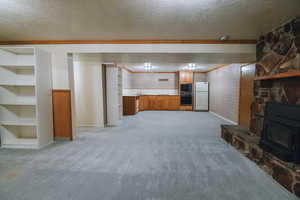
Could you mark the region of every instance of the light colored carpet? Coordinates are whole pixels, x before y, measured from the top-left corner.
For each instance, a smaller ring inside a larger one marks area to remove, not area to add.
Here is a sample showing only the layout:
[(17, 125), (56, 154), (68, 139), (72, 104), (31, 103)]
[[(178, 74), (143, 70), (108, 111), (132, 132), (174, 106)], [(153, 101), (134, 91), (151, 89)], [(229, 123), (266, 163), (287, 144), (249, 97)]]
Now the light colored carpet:
[(125, 118), (121, 127), (103, 129), (87, 128), (81, 129), (77, 140), (73, 142), (59, 142), (41, 150), (16, 150), (0, 149), (0, 200), (7, 200), (275, 200), (296, 199), (254, 164), (220, 139), (220, 124), (227, 123), (209, 113), (193, 112), (149, 112), (142, 112), (135, 116)]

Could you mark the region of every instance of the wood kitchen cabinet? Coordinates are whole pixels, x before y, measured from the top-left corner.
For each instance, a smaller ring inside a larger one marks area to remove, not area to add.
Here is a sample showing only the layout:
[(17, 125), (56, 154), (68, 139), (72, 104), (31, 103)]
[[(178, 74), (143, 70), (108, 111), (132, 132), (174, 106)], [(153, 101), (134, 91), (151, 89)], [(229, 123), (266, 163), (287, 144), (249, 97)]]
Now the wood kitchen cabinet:
[(138, 111), (139, 97), (137, 96), (123, 96), (123, 115), (135, 115)]
[(140, 101), (139, 110), (143, 111), (144, 110), (179, 110), (180, 106), (180, 97), (177, 95), (144, 95), (140, 96)]
[(191, 71), (179, 71), (179, 83), (193, 83), (193, 72)]

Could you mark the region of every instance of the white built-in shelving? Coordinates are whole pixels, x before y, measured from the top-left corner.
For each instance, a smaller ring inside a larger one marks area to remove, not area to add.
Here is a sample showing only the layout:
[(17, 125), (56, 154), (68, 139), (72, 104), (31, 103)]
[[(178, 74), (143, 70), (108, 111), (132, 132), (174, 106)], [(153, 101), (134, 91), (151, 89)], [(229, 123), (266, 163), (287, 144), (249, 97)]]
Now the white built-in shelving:
[(122, 121), (123, 115), (122, 92), (122, 70), (118, 67), (114, 65), (106, 65), (106, 84), (107, 110), (107, 124), (110, 126), (115, 126), (119, 125)]
[(52, 89), (51, 66), (51, 55), (48, 53), (38, 48), (22, 47), (0, 47), (0, 123), (1, 147), (6, 148), (40, 148), (53, 142), (52, 113), (52, 100), (51, 95)]

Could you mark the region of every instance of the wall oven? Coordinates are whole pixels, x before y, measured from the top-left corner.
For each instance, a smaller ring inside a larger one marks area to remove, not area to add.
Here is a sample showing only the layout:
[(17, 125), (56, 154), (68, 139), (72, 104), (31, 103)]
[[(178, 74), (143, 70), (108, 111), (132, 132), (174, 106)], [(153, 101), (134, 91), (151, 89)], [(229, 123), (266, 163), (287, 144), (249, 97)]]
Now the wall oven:
[(181, 105), (188, 105), (188, 106), (192, 105), (192, 84), (180, 84), (180, 99)]

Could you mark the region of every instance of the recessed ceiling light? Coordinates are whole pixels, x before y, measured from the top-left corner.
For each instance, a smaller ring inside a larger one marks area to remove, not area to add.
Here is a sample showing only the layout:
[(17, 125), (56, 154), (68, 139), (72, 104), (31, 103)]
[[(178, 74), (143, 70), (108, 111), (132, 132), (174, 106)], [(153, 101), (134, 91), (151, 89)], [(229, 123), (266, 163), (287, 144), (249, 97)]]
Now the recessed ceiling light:
[(152, 68), (152, 64), (150, 63), (144, 63), (144, 68), (146, 71), (150, 71)]
[(184, 70), (191, 70), (192, 71), (196, 69), (197, 68), (195, 63), (189, 63), (188, 66), (183, 67)]

